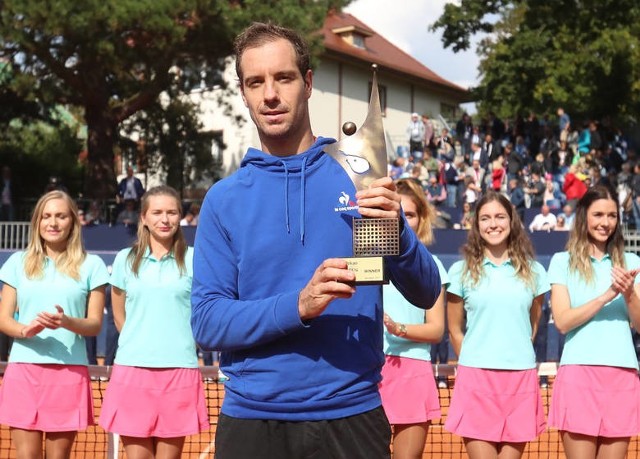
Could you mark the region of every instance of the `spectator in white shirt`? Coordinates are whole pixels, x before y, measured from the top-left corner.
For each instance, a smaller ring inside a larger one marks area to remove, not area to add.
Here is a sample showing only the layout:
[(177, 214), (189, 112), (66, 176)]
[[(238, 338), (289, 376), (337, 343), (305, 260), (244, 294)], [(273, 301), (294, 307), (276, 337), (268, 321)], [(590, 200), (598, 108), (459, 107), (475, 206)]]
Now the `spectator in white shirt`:
[(550, 212), (550, 208), (546, 204), (541, 207), (541, 213), (537, 214), (529, 226), (530, 231), (546, 231), (548, 232), (553, 231), (557, 223), (556, 215)]

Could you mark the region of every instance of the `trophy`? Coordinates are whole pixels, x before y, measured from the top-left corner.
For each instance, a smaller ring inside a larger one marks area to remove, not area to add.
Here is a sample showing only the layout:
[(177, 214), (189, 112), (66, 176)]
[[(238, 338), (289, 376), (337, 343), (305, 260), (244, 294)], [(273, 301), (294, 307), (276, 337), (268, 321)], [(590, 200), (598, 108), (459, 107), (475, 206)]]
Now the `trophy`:
[[(387, 175), (387, 154), (377, 81), (377, 66), (372, 64), (373, 74), (371, 94), (367, 116), (362, 126), (358, 130), (353, 122), (346, 122), (342, 128), (347, 137), (338, 142), (325, 147), (325, 152), (334, 158), (347, 173), (354, 184), (357, 191), (366, 189), (375, 180)], [(383, 256), (399, 256), (399, 218), (371, 218), (359, 217), (352, 220), (353, 236), (353, 257), (345, 258), (349, 267), (356, 275), (355, 285), (372, 285), (389, 283), (385, 273)]]

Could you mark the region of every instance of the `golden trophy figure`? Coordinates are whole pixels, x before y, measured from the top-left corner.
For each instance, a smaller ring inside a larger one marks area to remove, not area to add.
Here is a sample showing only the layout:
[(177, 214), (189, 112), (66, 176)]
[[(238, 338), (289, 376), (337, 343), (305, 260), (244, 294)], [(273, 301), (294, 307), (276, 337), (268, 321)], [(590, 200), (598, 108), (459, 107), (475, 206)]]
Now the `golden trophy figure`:
[[(387, 155), (376, 73), (377, 67), (374, 63), (371, 95), (367, 116), (362, 126), (357, 131), (354, 123), (348, 122), (343, 125), (343, 131), (348, 137), (325, 148), (325, 152), (334, 158), (347, 173), (354, 184), (357, 191), (365, 189), (375, 180), (387, 176)], [(346, 259), (350, 269), (356, 273), (356, 285), (377, 284), (387, 284), (388, 280), (384, 270), (384, 256), (395, 256), (399, 254), (399, 218), (354, 218), (352, 223), (353, 233), (353, 257)]]

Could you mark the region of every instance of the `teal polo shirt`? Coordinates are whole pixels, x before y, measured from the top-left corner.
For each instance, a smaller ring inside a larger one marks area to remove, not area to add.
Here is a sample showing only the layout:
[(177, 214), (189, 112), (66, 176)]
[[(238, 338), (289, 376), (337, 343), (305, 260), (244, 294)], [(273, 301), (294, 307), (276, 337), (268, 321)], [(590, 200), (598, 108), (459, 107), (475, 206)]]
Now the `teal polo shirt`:
[[(417, 307), (408, 302), (396, 288), (393, 284), (383, 286), (383, 303), (384, 311), (396, 322), (407, 324), (423, 324), (425, 321), (425, 310)], [(384, 336), (384, 351), (385, 355), (391, 355), (429, 361), (431, 360), (431, 343), (420, 343), (390, 334), (385, 327)], [(435, 256), (433, 256), (439, 271), (442, 284), (445, 288), (448, 284), (448, 275), (440, 260)]]
[[(560, 365), (594, 365), (611, 366), (638, 369), (638, 363), (633, 344), (628, 312), (624, 297), (620, 294), (602, 308), (591, 320), (567, 333)], [(552, 284), (566, 285), (569, 294), (571, 307), (576, 308), (586, 303), (607, 290), (611, 284), (612, 261), (607, 253), (601, 261), (591, 257), (591, 261), (594, 271), (594, 282), (588, 283), (575, 272), (569, 272), (569, 254), (567, 251), (554, 254), (549, 267), (549, 279)], [(626, 269), (630, 270), (640, 267), (640, 257), (631, 253), (624, 253)], [(636, 277), (636, 283), (640, 282), (640, 277)]]
[(131, 249), (124, 249), (117, 254), (113, 264), (110, 284), (126, 292), (125, 308), (126, 318), (120, 334), (115, 362), (120, 365), (156, 368), (197, 368), (198, 364), (195, 344), (190, 323), (191, 313), (191, 288), (193, 272), (193, 250), (190, 246), (185, 254), (186, 273), (181, 275), (173, 255), (168, 254), (158, 261), (147, 250), (140, 265), (138, 276), (134, 276), (127, 258)]
[[(534, 274), (535, 286), (533, 290), (517, 276), (510, 259), (497, 266), (485, 257), (483, 264), (483, 276), (477, 285), (464, 285), (462, 278), (464, 260), (454, 263), (449, 270), (450, 285), (447, 292), (462, 298), (467, 316), (467, 328), (463, 341), (458, 363), (465, 366), (488, 369), (500, 369), (519, 370), (536, 368), (535, 354), (531, 339), (532, 329), (530, 318), (530, 310), (534, 299), (550, 290), (545, 270), (540, 263), (532, 260), (531, 265)], [(466, 278), (465, 283), (470, 283), (470, 279)]]
[[(45, 258), (44, 275), (41, 279), (28, 279), (25, 274), (24, 267), (25, 252), (15, 252), (5, 263), (0, 270), (0, 280), (16, 289), (17, 297), (18, 321), (23, 324), (29, 324), (42, 311), (56, 313), (55, 305), (60, 305), (68, 317), (85, 318), (86, 316), (88, 294), (93, 290), (108, 283), (109, 277), (106, 266), (99, 256), (88, 253), (80, 268), (80, 279), (76, 280), (57, 271), (54, 262), (49, 258)], [(88, 365), (85, 337), (63, 328), (52, 330), (46, 328), (33, 337), (27, 339), (15, 338), (8, 361), (24, 363), (78, 365)]]

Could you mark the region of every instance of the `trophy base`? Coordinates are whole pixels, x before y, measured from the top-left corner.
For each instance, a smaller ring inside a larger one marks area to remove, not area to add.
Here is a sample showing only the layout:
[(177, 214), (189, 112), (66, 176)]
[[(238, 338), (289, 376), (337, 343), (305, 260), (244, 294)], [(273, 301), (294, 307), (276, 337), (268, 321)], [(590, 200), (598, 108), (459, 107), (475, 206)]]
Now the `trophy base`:
[(342, 258), (348, 263), (348, 269), (354, 272), (356, 277), (354, 284), (357, 285), (377, 285), (388, 284), (389, 281), (385, 274), (383, 257), (349, 257), (347, 258)]

